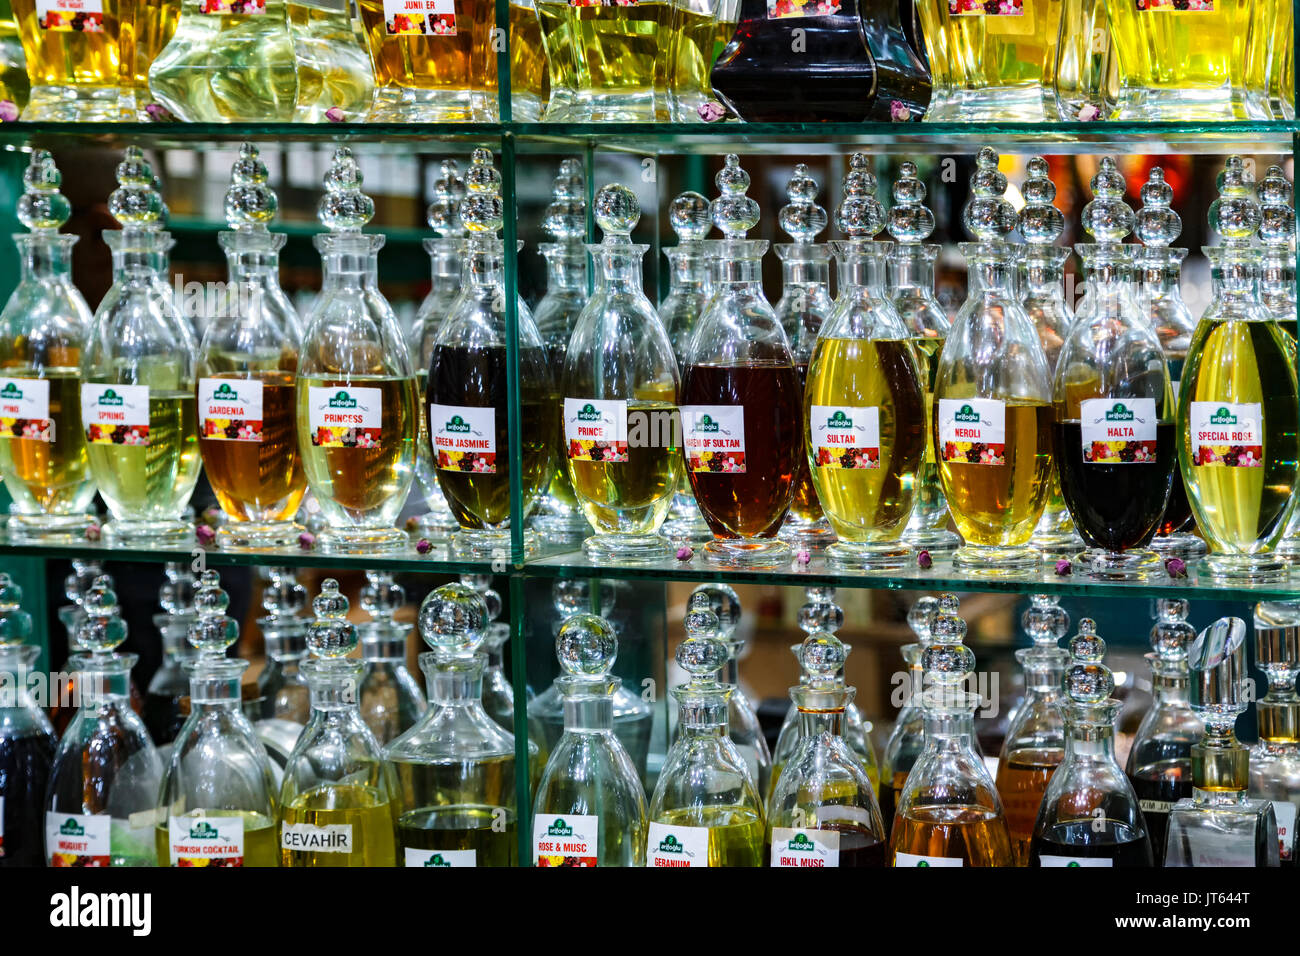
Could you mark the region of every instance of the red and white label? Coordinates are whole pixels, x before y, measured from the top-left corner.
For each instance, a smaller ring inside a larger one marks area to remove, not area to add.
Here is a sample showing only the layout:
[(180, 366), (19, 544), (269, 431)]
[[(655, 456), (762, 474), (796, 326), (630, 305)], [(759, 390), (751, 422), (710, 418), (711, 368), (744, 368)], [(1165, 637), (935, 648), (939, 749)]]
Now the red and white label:
[(111, 853), (110, 847), (111, 817), (106, 814), (89, 815), (83, 814), (62, 814), (46, 812), (46, 849), (50, 867), (74, 867), (78, 866), (105, 867), (109, 866)]
[(308, 388), (309, 422), (312, 445), (319, 447), (373, 447), (380, 439), (382, 431), (382, 389), (339, 385), (335, 386), (312, 386)]
[(1262, 405), (1258, 403), (1241, 403), (1192, 401), (1189, 410), (1192, 458), (1194, 466), (1237, 467), (1263, 467), (1263, 434)]
[(239, 817), (172, 817), (168, 821), (170, 853), (170, 865), (181, 867), (206, 866), (239, 867), (244, 866), (244, 820)]
[(770, 865), (774, 868), (807, 868), (838, 867), (840, 833), (832, 830), (772, 828)]
[(658, 823), (649, 823), (647, 866), (657, 868), (680, 867), (708, 867), (708, 855), (709, 827), (671, 826)]
[(688, 467), (692, 472), (729, 474), (737, 474), (746, 472), (744, 407), (736, 405), (697, 405), (680, 407)]
[(49, 410), (49, 381), (44, 379), (0, 378), (0, 438), (19, 438), (47, 442), (55, 441), (54, 429)]
[(950, 858), (910, 854), (899, 851), (895, 853), (894, 867), (918, 867), (922, 868), (937, 867), (963, 867), (965, 862), (960, 858)]
[(1112, 399), (1083, 399), (1080, 412), (1083, 461), (1091, 463), (1106, 464), (1153, 463), (1157, 454), (1156, 404), (1153, 398)]
[(442, 851), (404, 848), (404, 866), (409, 867), (476, 867), (476, 850)]
[(1271, 801), (1276, 820), (1280, 847), (1280, 857), (1283, 862), (1290, 860), (1293, 854), (1295, 826), (1297, 814), (1297, 805), (1288, 801)]
[(103, 0), (36, 0), (36, 14), (38, 27), (43, 30), (72, 31), (87, 33), (96, 33), (105, 31)]
[(560, 816), (538, 815), (534, 820), (533, 840), (534, 848), (534, 866), (544, 868), (569, 867), (596, 867), (598, 863), (599, 817), (595, 815), (566, 815)]
[(384, 0), (383, 7), (387, 35), (405, 36), (410, 35), (455, 36), (457, 32), (454, 0)]
[(201, 0), (201, 13), (209, 15), (236, 16), (260, 15), (266, 13), (266, 0)]
[(432, 444), (437, 469), (485, 474), (495, 473), (496, 446), (495, 409), (491, 407), (474, 407), (430, 404), (430, 427)]
[(201, 378), (198, 383), (199, 415), (200, 434), (204, 439), (261, 442), (263, 435), (263, 382), (253, 379), (229, 379)]
[(1214, 8), (1214, 0), (1183, 0), (1182, 4), (1173, 0), (1134, 0), (1135, 8), (1140, 12), (1161, 11), (1171, 13), (1181, 13), (1212, 12)]
[(1024, 16), (1024, 0), (996, 0), (995, 8), (990, 10), (985, 0), (948, 0), (948, 8), (950, 16)]
[(628, 459), (627, 428), (627, 402), (623, 400), (609, 400), (566, 398), (564, 402), (563, 415), (568, 458), (574, 460), (625, 463)]
[(837, 469), (878, 469), (880, 465), (880, 409), (874, 406), (862, 407), (812, 405), (810, 412), (810, 433), (814, 459), (817, 467)]
[(83, 383), (80, 392), (83, 424), (88, 442), (93, 443), (146, 446), (148, 442), (150, 420), (149, 413), (149, 387), (138, 385)]
[(990, 465), (1005, 465), (1005, 404), (1002, 400), (970, 398), (966, 399), (939, 399), (938, 412), (940, 451), (943, 461)]

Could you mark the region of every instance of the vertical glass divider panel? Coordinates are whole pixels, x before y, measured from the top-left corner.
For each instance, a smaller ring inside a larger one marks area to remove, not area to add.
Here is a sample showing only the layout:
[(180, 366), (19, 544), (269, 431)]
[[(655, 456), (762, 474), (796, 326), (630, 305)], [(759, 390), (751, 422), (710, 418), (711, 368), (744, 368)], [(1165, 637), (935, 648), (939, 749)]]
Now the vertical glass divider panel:
[[(505, 203), (503, 231), (505, 314), (506, 318), (508, 435), (510, 462), (510, 490), (511, 506), (510, 529), (511, 547), (510, 564), (514, 567), (522, 566), (524, 559), (524, 509), (522, 493), (522, 438), (520, 430), (521, 407), (519, 369), (519, 329), (518, 300), (519, 280), (518, 219), (519, 211), (516, 170), (516, 141), (513, 133), (504, 132), (501, 139), (502, 196)], [(494, 556), (492, 569), (499, 572), (498, 561)]]
[(510, 0), (495, 0), (495, 26), (490, 47), (497, 52), (495, 65), (498, 85), (498, 122), (505, 124), (512, 123), (511, 55), (510, 44)]
[(514, 731), (516, 754), (515, 768), (516, 780), (517, 831), (519, 843), (519, 866), (532, 866), (532, 790), (533, 769), (530, 765), (526, 649), (525, 627), (526, 623), (524, 581), (522, 574), (512, 571), (509, 576), (511, 639), (509, 643), (515, 704), (513, 709)]

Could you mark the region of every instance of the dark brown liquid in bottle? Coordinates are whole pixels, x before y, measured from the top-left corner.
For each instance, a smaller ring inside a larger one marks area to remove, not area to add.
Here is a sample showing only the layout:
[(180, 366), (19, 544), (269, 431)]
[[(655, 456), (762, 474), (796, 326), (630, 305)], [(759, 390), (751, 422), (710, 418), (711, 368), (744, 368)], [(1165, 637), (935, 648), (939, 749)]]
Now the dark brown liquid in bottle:
[(1042, 836), (1035, 836), (1031, 843), (1028, 866), (1041, 867), (1043, 856), (1084, 860), (1109, 859), (1113, 867), (1151, 867), (1153, 862), (1151, 843), (1145, 835), (1140, 835), (1125, 823), (1112, 820), (1090, 820), (1079, 822), (1060, 823), (1052, 827)]
[(0, 821), (0, 867), (15, 866), (41, 866), (45, 864), (44, 843), (44, 805), (46, 788), (57, 740), (51, 735), (39, 733), (21, 737), (0, 736), (0, 795), (3, 799), (3, 817)]

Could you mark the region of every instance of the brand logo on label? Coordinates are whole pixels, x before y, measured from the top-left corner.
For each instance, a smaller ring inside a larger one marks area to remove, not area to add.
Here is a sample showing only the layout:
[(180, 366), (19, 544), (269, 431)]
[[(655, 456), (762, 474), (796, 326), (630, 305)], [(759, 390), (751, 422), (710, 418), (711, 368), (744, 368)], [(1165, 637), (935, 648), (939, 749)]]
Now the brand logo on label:
[(214, 392), (212, 398), (218, 401), (239, 401), (238, 393), (229, 386), (229, 384), (223, 382)]
[(719, 432), (719, 424), (711, 418), (708, 414), (704, 414), (696, 424), (696, 431), (705, 432)]
[(576, 416), (579, 421), (601, 421), (602, 416), (591, 403), (587, 403), (583, 408), (578, 411)]
[(808, 838), (805, 834), (800, 833), (788, 842), (788, 850), (795, 851), (809, 852), (814, 851), (816, 847), (814, 842)]
[(1231, 414), (1226, 407), (1222, 407), (1216, 412), (1209, 417), (1209, 423), (1215, 425), (1234, 425), (1238, 423), (1237, 416)]
[(85, 836), (85, 832), (82, 826), (78, 824), (75, 819), (69, 819), (59, 827), (59, 834), (63, 836)]
[(1072, 861), (1067, 864), (1067, 868), (1070, 867), (1075, 867), (1077, 868), (1081, 866), (1077, 861)]
[(440, 854), (434, 854), (422, 865), (426, 867), (450, 867), (453, 865), (444, 859)]
[(1113, 407), (1104, 414), (1107, 421), (1133, 421), (1135, 417), (1133, 412), (1121, 403), (1116, 403)]
[(979, 423), (981, 419), (979, 414), (969, 405), (964, 405), (962, 408), (955, 412), (953, 417), (955, 422), (975, 423)]
[(21, 399), (23, 395), (22, 391), (12, 382), (8, 382), (0, 392), (0, 399)]
[(931, 865), (927, 861), (921, 860), (915, 865), (918, 867), (928, 867)]
[(445, 423), (444, 430), (448, 432), (467, 433), (471, 430), (470, 426), (460, 415), (455, 415), (450, 420)]
[(684, 853), (684, 848), (674, 835), (669, 834), (660, 842), (658, 850), (661, 853)]
[(219, 838), (219, 834), (216, 828), (205, 821), (200, 821), (190, 828), (189, 833), (189, 838), (195, 840), (210, 840)]
[(122, 406), (124, 402), (123, 398), (112, 389), (108, 389), (102, 393), (97, 400), (98, 405), (118, 406)]
[(851, 429), (853, 426), (853, 421), (841, 410), (837, 410), (827, 421), (826, 428), (834, 428)]
[(572, 827), (567, 825), (562, 819), (557, 819), (554, 823), (547, 827), (547, 836), (572, 836), (573, 832)]
[(349, 409), (357, 407), (357, 401), (354, 399), (345, 391), (340, 390), (335, 396), (329, 399), (328, 404), (329, 408), (347, 408)]

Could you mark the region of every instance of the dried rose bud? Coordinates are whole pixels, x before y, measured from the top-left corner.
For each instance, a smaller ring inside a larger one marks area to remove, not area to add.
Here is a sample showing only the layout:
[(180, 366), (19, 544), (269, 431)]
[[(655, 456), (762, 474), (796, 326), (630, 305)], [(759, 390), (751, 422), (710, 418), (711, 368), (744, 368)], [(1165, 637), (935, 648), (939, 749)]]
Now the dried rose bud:
[(422, 538), (416, 543), (415, 548), (417, 552), (422, 555), (428, 554), (432, 549), (432, 544), (428, 539)]
[(314, 535), (305, 531), (298, 536), (299, 547), (305, 551), (311, 551), (314, 547), (316, 539)]
[(344, 122), (346, 117), (343, 111), (338, 107), (331, 107), (325, 111), (325, 118), (331, 122)]
[(1170, 557), (1165, 560), (1164, 564), (1167, 572), (1170, 578), (1187, 578), (1187, 573), (1186, 563), (1182, 559), (1175, 557)]
[(677, 560), (682, 561), (688, 561), (692, 559), (694, 551), (688, 546), (682, 546), (677, 550), (676, 555)]
[(102, 530), (100, 525), (96, 523), (92, 523), (85, 529), (85, 536), (88, 541), (96, 542), (101, 539)]
[(927, 570), (933, 567), (933, 558), (928, 550), (921, 550), (917, 556), (917, 561), (919, 568)]
[(215, 532), (211, 526), (207, 524), (198, 524), (195, 530), (196, 538), (199, 544), (206, 547), (212, 544), (216, 536)]
[(795, 557), (795, 561), (800, 565), (809, 565), (811, 558), (810, 551), (803, 549), (796, 552)]
[(1071, 562), (1065, 559), (1061, 559), (1056, 562), (1055, 569), (1055, 573), (1059, 576), (1068, 576), (1072, 574), (1072, 567)]
[(0, 100), (0, 122), (11, 122), (16, 121), (19, 117), (19, 111), (16, 105), (11, 100)]

